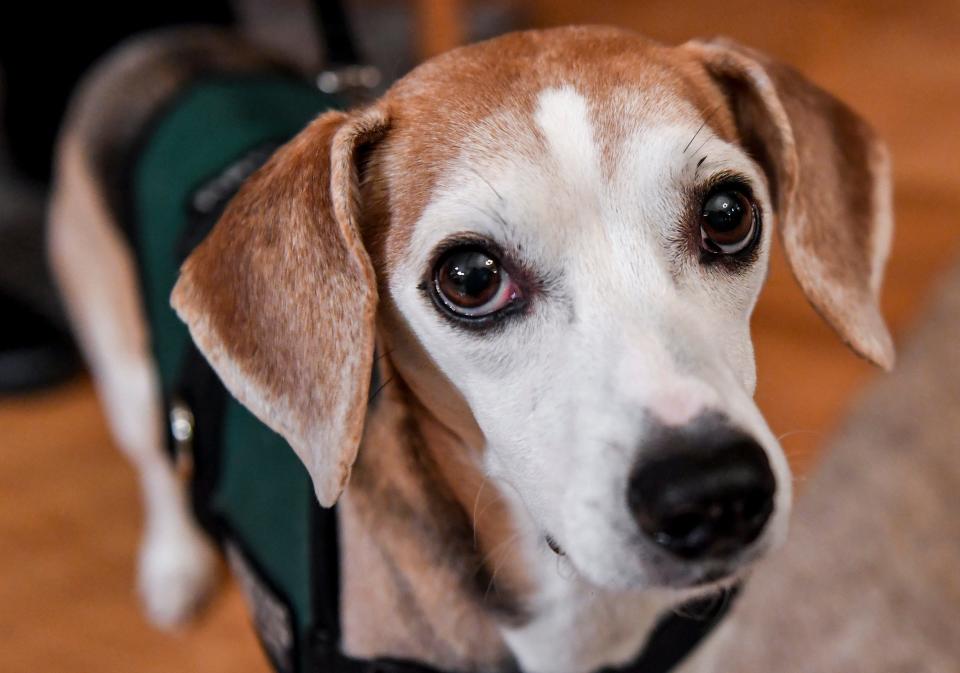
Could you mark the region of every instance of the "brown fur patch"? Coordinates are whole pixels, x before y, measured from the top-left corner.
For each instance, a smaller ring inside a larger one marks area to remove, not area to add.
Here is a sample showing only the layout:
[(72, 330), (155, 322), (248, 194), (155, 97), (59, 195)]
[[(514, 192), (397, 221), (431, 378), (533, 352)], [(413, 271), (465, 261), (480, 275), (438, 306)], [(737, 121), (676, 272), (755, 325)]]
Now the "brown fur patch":
[[(509, 658), (499, 634), (499, 624), (521, 624), (526, 617), (527, 586), (517, 578), (515, 558), (509, 570), (496, 566), (510, 550), (511, 536), (496, 537), (484, 517), (477, 517), (471, 507), (491, 509), (496, 490), (488, 486), (487, 501), (477, 501), (480, 473), (470, 461), (470, 452), (423, 408), (386, 364), (388, 381), (368, 420), (362, 448), (342, 508), (345, 534), (351, 536), (344, 549), (344, 641), (349, 651), (362, 656), (411, 656), (445, 667), (499, 669)], [(365, 599), (371, 575), (388, 579), (375, 600)], [(494, 515), (500, 525), (511, 526), (502, 510)]]
[(362, 469), (363, 459), (358, 464), (358, 477), (354, 487), (378, 503), (374, 510), (379, 519), (391, 518), (410, 530), (432, 559), (432, 566), (444, 566), (461, 576), (463, 593), (504, 622), (522, 623), (526, 611), (518, 588), (511, 587), (509, 576), (496, 579), (494, 569), (479, 540), (473, 517), (464, 499), (466, 492), (458, 493), (457, 484), (452, 481), (450, 472), (455, 472), (458, 482), (469, 478), (464, 471), (477, 472), (476, 467), (470, 468), (470, 457), (462, 455), (451, 458), (451, 451), (466, 451), (453, 439), (428, 441), (425, 431), (431, 434), (446, 432), (422, 417), (428, 413), (412, 397), (401, 381), (395, 384), (394, 398), (406, 407), (397, 428), (397, 441), (402, 463), (393, 467), (408, 471), (414, 486), (413, 492), (404, 492), (396, 487), (390, 471)]

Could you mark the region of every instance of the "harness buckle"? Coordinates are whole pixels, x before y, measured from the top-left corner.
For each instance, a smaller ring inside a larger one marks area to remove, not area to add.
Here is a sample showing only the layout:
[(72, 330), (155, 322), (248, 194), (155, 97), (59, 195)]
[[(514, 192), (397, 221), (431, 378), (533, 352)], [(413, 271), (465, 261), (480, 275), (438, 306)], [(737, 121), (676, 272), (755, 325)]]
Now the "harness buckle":
[(173, 439), (174, 457), (174, 468), (178, 478), (185, 482), (189, 482), (193, 476), (194, 468), (193, 442), (195, 427), (195, 417), (189, 406), (180, 397), (175, 397), (171, 402), (169, 412), (169, 422), (171, 435)]

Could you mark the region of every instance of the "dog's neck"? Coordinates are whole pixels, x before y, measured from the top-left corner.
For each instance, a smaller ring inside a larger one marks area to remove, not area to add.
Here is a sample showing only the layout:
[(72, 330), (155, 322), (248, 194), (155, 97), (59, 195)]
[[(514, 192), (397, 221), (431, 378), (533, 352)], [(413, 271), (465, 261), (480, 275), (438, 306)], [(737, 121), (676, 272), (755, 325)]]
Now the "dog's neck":
[[(497, 624), (522, 620), (524, 616), (519, 590), (511, 586), (507, 568), (495, 569), (499, 540), (490, 523), (497, 518), (488, 510), (497, 506), (496, 502), (476, 502), (478, 525), (474, 525), (474, 501), (483, 477), (467, 457), (457, 439), (420, 406), (401, 382), (393, 381), (378, 397), (375, 410), (369, 415), (364, 439), (349, 485), (340, 503), (343, 643), (347, 652), (357, 657), (388, 656), (423, 661), (448, 670), (497, 670), (509, 657)], [(501, 545), (503, 553), (510, 553), (509, 545)], [(450, 479), (455, 468), (458, 479)]]
[(426, 408), (403, 382), (395, 378), (383, 389), (368, 420), (360, 455), (339, 508), (342, 537), (342, 616), (344, 649), (356, 657), (386, 656), (417, 660), (448, 670), (511, 670), (517, 661), (524, 671), (589, 671), (609, 663), (621, 663), (635, 657), (665, 605), (665, 598), (636, 593), (606, 593), (586, 584), (551, 553), (535, 531), (524, 530), (517, 504), (509, 502), (495, 484), (485, 481), (479, 452)]

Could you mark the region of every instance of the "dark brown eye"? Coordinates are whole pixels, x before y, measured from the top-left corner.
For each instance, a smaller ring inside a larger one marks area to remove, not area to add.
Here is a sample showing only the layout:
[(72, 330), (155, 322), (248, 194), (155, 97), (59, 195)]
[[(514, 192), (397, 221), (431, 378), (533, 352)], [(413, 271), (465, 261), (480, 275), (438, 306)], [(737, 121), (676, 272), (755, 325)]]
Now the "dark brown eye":
[(452, 249), (440, 261), (435, 272), (435, 286), (437, 294), (445, 306), (458, 315), (471, 318), (487, 316), (500, 310), (510, 304), (517, 296), (517, 289), (507, 273), (495, 258), (482, 249), (473, 247)]
[(721, 188), (710, 193), (703, 203), (700, 221), (702, 247), (708, 252), (716, 254), (734, 254), (742, 251), (756, 242), (759, 229), (759, 213), (749, 198), (736, 188)]

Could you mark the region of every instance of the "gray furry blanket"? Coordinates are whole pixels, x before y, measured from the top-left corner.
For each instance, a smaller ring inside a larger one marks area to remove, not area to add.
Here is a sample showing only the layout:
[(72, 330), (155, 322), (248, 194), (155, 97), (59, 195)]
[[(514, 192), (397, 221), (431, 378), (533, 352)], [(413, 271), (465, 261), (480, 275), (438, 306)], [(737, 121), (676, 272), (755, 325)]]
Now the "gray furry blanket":
[(960, 671), (960, 267), (948, 277), (917, 332), (903, 348), (897, 369), (869, 389), (829, 448), (823, 462), (803, 491), (786, 548), (757, 570), (733, 613), (739, 630), (731, 640), (732, 651), (718, 668), (719, 673), (953, 673)]

